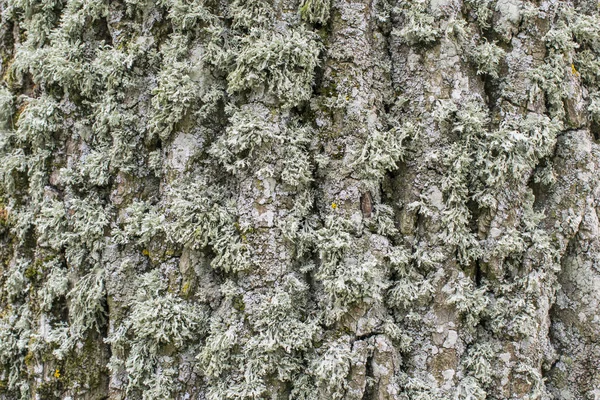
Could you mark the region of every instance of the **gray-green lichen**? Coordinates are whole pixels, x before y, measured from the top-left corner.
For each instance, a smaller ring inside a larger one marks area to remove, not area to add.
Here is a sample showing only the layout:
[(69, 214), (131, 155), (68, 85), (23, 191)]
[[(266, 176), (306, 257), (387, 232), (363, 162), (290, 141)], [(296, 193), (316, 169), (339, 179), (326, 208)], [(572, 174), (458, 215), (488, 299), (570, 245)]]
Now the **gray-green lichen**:
[(501, 399), (596, 399), (600, 394), (600, 272), (599, 182), (600, 150), (600, 13), (596, 1), (448, 0), (303, 1), (237, 0), (226, 2), (191, 0), (0, 0), (0, 399)]

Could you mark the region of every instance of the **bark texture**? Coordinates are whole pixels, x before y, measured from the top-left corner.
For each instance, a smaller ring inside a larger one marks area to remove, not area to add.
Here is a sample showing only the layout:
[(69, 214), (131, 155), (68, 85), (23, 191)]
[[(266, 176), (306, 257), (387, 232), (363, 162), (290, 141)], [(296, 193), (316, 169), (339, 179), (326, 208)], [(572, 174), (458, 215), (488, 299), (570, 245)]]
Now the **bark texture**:
[(433, 400), (533, 399), (600, 400), (600, 5), (594, 0), (205, 0), (0, 0), (0, 399), (368, 399)]

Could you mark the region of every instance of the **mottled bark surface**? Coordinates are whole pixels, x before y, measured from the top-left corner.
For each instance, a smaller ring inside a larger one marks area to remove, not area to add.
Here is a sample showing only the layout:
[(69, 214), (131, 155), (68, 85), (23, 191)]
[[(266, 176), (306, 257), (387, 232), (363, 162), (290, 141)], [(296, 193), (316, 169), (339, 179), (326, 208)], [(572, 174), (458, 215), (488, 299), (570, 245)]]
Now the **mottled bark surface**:
[(600, 400), (600, 13), (597, 1), (447, 0), (316, 0), (294, 1), (246, 0), (1, 0), (0, 51), (0, 399), (565, 399)]

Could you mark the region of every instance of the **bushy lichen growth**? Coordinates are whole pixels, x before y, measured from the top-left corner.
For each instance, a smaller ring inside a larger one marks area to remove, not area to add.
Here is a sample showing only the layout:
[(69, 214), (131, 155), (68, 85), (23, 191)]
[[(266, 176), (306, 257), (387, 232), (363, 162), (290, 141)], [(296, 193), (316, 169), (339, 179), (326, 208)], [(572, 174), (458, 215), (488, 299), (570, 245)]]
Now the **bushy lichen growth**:
[[(170, 62), (169, 68), (162, 70), (158, 78), (158, 87), (154, 90), (152, 103), (155, 111), (150, 122), (152, 130), (157, 133), (163, 141), (169, 138), (176, 124), (182, 120), (182, 119), (197, 99), (200, 91), (198, 85), (194, 83), (190, 75), (191, 66), (181, 62), (176, 61)], [(177, 46), (177, 41), (173, 46)]]
[(368, 253), (362, 254), (360, 260), (348, 255), (351, 241), (348, 231), (351, 225), (346, 221), (331, 216), (323, 228), (316, 232), (316, 241), (321, 263), (315, 277), (322, 282), (327, 299), (326, 318), (333, 320), (338, 319), (348, 312), (351, 306), (363, 303), (372, 304), (382, 302), (387, 285), (383, 268), (375, 257)]
[(505, 53), (500, 47), (493, 43), (486, 42), (473, 48), (471, 56), (477, 65), (477, 74), (487, 74), (494, 78), (498, 78), (499, 68), (501, 61), (505, 55)]
[(595, 3), (500, 0), (365, 2), (238, 0), (230, 2), (198, 1), (6, 0), (0, 12), (0, 399), (170, 399), (488, 399), (593, 398), (598, 381), (585, 370), (598, 359), (584, 351), (598, 341), (595, 318), (598, 247), (597, 211), (598, 129), (600, 125), (600, 24)]
[(283, 34), (257, 29), (252, 29), (249, 35), (241, 39), (239, 52), (236, 56), (235, 68), (228, 76), (228, 90), (234, 93), (239, 91), (250, 90), (260, 93), (266, 91), (275, 95), (277, 99), (286, 105), (295, 106), (310, 98), (314, 75), (314, 70), (318, 63), (318, 57), (320, 49), (316, 35), (310, 31), (303, 29), (297, 29)]
[(404, 42), (410, 45), (421, 44), (428, 44), (434, 42), (440, 37), (441, 33), (439, 28), (436, 23), (435, 16), (429, 11), (429, 2), (422, 0), (406, 0), (401, 2), (396, 12), (402, 16), (403, 23), (401, 24), (401, 28), (391, 32), (396, 35)]
[(330, 16), (330, 0), (305, 0), (300, 6), (299, 10), (301, 15), (303, 19), (311, 23), (327, 24)]
[(493, 0), (467, 0), (465, 3), (469, 6), (473, 13), (476, 21), (480, 28), (484, 29), (488, 29), (491, 25), (490, 25), (494, 10), (494, 5), (495, 5)]
[(311, 180), (311, 164), (306, 151), (306, 147), (309, 142), (310, 131), (307, 127), (303, 127), (295, 121), (286, 121), (284, 117), (272, 113), (267, 107), (260, 105), (255, 105), (237, 110), (232, 110), (231, 125), (222, 137), (217, 140), (210, 149), (210, 153), (223, 164), (228, 171), (237, 174), (255, 169), (257, 175), (261, 174), (266, 165), (274, 166), (267, 174), (277, 177), (291, 186), (298, 186), (306, 184)]
[[(298, 376), (304, 373), (305, 367), (303, 354), (311, 349), (317, 334), (320, 330), (316, 320), (305, 316), (305, 306), (308, 287), (295, 276), (289, 275), (282, 280), (281, 286), (267, 292), (250, 297), (228, 283), (222, 286), (227, 290), (224, 306), (232, 305), (235, 311), (226, 317), (215, 315), (212, 319), (206, 345), (197, 356), (209, 379), (210, 386), (208, 394), (210, 399), (261, 396), (278, 389), (278, 382), (286, 382), (293, 387)], [(245, 321), (240, 319), (244, 314), (249, 315)]]
[(115, 353), (111, 358), (109, 366), (114, 373), (125, 372), (126, 392), (132, 396), (140, 395), (144, 399), (167, 398), (172, 396), (178, 388), (176, 380), (177, 372), (177, 352), (189, 346), (190, 341), (197, 341), (206, 330), (206, 314), (202, 306), (184, 300), (166, 291), (167, 285), (156, 270), (140, 276), (137, 291), (132, 295), (126, 316), (120, 324), (113, 327), (106, 340), (113, 346)]

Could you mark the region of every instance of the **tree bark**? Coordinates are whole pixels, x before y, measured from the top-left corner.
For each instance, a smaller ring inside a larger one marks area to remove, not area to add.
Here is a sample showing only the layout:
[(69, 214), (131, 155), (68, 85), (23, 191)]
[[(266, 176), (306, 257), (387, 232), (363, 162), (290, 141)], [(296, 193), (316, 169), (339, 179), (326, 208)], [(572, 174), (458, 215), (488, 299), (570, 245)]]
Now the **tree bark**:
[(596, 1), (456, 0), (236, 0), (224, 2), (209, 0), (2, 0), (0, 31), (0, 260), (0, 399), (565, 399), (600, 400), (600, 7)]

